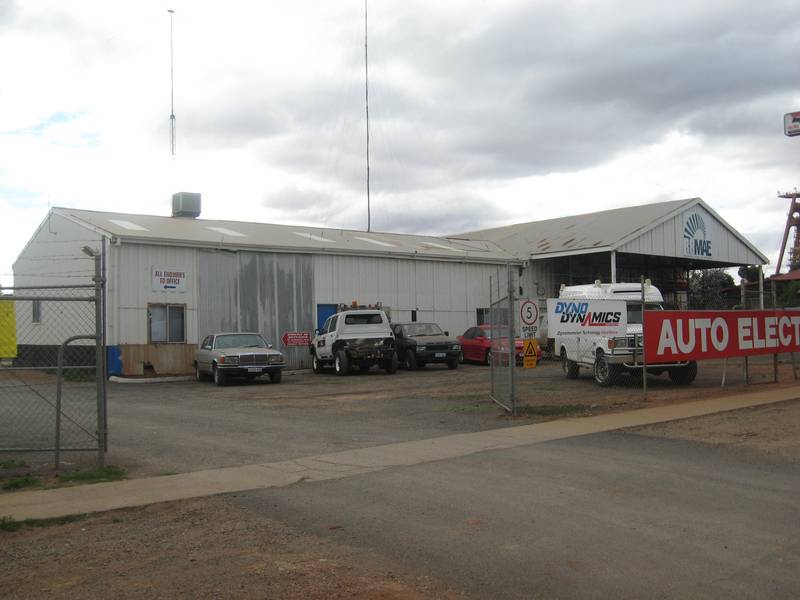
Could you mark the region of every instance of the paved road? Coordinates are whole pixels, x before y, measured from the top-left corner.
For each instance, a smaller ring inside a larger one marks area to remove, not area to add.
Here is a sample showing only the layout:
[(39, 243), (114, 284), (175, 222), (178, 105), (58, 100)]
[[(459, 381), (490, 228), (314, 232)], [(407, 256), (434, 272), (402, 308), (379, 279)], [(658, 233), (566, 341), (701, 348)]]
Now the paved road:
[(616, 432), (508, 449), (337, 480), (227, 496), (227, 501), (285, 522), (301, 531), (320, 534), (400, 560), (407, 566), (449, 582), (455, 588), (480, 598), (800, 598), (800, 512), (800, 467), (742, 451)]

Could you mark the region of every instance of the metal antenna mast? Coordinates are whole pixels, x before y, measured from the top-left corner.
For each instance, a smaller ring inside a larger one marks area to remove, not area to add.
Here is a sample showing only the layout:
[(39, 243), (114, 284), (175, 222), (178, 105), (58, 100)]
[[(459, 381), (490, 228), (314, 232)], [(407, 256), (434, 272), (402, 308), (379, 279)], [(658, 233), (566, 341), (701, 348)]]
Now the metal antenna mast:
[(173, 41), (173, 20), (174, 10), (168, 9), (167, 13), (170, 13), (170, 68), (171, 90), (171, 103), (170, 126), (170, 146), (171, 154), (174, 158), (176, 154), (176, 120), (174, 112), (174, 64)]
[(369, 105), (368, 82), (368, 48), (367, 9), (367, 4), (368, 0), (365, 0), (365, 87), (366, 128), (366, 175), (367, 197), (367, 207), (368, 215), (367, 232), (371, 232), (370, 190), (370, 180), (369, 127)]

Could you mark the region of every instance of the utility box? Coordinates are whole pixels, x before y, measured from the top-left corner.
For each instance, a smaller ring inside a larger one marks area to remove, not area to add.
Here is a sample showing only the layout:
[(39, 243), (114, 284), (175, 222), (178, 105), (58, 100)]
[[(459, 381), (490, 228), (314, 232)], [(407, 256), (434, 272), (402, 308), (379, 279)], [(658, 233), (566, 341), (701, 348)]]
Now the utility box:
[(178, 192), (172, 195), (172, 216), (177, 217), (198, 218), (201, 211), (201, 193)]

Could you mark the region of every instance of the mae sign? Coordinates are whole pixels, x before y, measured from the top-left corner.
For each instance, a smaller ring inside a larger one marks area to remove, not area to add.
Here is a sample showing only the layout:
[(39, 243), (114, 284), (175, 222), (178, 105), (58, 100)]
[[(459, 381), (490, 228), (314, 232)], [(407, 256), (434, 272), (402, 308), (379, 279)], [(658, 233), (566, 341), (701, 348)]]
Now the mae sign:
[(180, 269), (165, 267), (153, 267), (151, 281), (153, 291), (180, 292), (185, 292), (187, 279), (185, 271)]
[(712, 258), (712, 243), (708, 228), (701, 214), (697, 210), (686, 214), (684, 218), (683, 240), (684, 244), (684, 252), (685, 256), (705, 258)]
[(800, 351), (800, 310), (759, 310), (755, 311), (645, 311), (645, 351), (648, 362), (669, 362), (677, 360), (697, 360)]
[(596, 335), (615, 337), (627, 335), (627, 312), (625, 300), (575, 300), (547, 299), (548, 317), (548, 337)]

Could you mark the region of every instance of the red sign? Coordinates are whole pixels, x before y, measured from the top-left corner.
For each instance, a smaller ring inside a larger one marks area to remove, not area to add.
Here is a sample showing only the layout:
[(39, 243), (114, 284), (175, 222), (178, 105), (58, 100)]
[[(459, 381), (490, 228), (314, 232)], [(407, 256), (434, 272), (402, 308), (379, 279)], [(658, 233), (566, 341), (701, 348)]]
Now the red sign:
[(800, 310), (761, 310), (757, 311), (645, 311), (645, 352), (648, 363), (670, 362), (678, 360), (698, 360), (740, 356), (800, 351)]
[(285, 346), (306, 346), (310, 344), (311, 337), (309, 332), (284, 332), (284, 333), (281, 339)]

